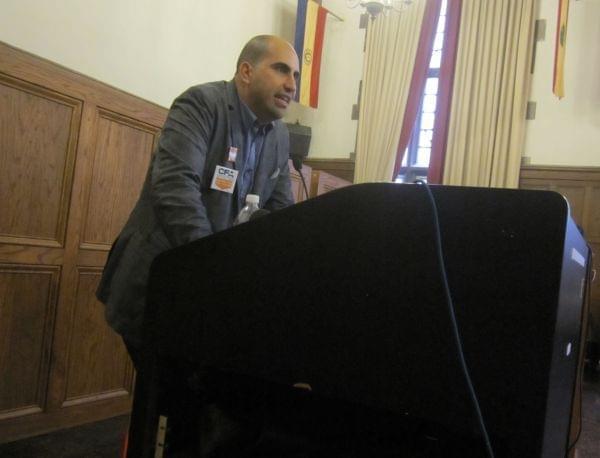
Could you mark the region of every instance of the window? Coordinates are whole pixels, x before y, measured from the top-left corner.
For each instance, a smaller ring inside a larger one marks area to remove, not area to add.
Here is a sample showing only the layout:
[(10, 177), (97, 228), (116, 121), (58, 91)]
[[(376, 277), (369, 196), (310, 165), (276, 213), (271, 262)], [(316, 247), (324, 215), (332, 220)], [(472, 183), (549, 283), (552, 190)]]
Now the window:
[(428, 171), (431, 155), (434, 132), (439, 105), (438, 100), (440, 85), (440, 71), (445, 40), (447, 19), (447, 6), (448, 0), (442, 0), (436, 31), (431, 52), (427, 77), (414, 125), (407, 148), (404, 153), (400, 169), (395, 182), (412, 182), (417, 179), (427, 180)]

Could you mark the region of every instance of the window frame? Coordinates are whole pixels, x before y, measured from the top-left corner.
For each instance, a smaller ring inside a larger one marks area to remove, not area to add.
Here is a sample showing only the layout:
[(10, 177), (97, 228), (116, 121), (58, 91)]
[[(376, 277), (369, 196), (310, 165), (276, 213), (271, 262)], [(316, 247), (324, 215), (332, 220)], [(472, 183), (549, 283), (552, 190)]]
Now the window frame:
[[(440, 64), (439, 68), (429, 68), (434, 50), (435, 34), (429, 51), (427, 72), (425, 79), (432, 77), (438, 77), (438, 84), (436, 96), (436, 105), (430, 154), (429, 167), (417, 166), (417, 158), (426, 84), (423, 84), (415, 120), (411, 130), (406, 148), (402, 155), (402, 162), (396, 171), (394, 178), (395, 182), (411, 182), (418, 178), (431, 183), (441, 183), (446, 145), (450, 112), (452, 91), (456, 59), (462, 0), (447, 0), (445, 11), (444, 36)], [(440, 11), (436, 25), (436, 34), (439, 27), (439, 18), (443, 16)]]

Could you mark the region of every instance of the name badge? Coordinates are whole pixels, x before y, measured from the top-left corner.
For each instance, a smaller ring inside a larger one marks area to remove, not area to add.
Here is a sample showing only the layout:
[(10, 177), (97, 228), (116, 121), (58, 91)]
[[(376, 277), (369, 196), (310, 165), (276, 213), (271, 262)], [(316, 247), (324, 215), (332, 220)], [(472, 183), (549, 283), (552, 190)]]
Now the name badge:
[(233, 193), (239, 171), (222, 166), (217, 165), (212, 179), (211, 188), (216, 190), (225, 192), (229, 193)]
[(238, 149), (237, 147), (231, 147), (229, 148), (228, 157), (228, 162), (235, 162), (237, 157)]

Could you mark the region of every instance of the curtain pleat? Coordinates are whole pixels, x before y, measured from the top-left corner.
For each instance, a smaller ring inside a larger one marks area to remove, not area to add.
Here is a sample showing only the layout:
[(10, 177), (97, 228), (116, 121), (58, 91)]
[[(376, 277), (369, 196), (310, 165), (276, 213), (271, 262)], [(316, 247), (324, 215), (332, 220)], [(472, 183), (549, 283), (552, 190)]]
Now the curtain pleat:
[(363, 85), (358, 127), (354, 183), (389, 181), (392, 174), (409, 91), (426, 3), (426, 0), (417, 0), (399, 14), (391, 12), (385, 16), (381, 15), (369, 23), (367, 34), (367, 41), (363, 74)]
[(524, 140), (526, 107), (530, 80), (529, 69), (533, 39), (534, 13), (536, 0), (497, 0), (491, 1), (463, 0), (457, 59), (444, 170), (443, 184), (475, 186), (516, 188), (518, 184), (520, 161)]

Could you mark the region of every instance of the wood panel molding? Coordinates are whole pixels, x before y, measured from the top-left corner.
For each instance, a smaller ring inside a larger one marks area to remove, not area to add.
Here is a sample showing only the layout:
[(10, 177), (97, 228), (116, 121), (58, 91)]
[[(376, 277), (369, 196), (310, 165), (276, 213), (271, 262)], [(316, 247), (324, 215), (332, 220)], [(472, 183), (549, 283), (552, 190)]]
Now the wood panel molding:
[(60, 267), (53, 266), (0, 264), (0, 374), (0, 420), (45, 411), (51, 350), (53, 335)]
[(62, 247), (64, 243), (75, 158), (82, 107), (81, 101), (63, 94), (0, 73), (0, 148), (3, 152), (2, 158), (3, 164), (0, 168), (0, 192), (8, 206), (0, 214), (0, 243), (54, 247)]
[(80, 248), (85, 249), (108, 251), (126, 220), (138, 197), (144, 181), (147, 168), (160, 131), (153, 126), (108, 110), (99, 108), (96, 117), (96, 136), (93, 149), (91, 177), (87, 180), (86, 203), (83, 213)]
[[(0, 443), (128, 412), (131, 404), (133, 369), (120, 338), (109, 329), (104, 319), (104, 307), (95, 298), (95, 289), (111, 243), (134, 203), (144, 178), (148, 162), (167, 114), (166, 109), (4, 44), (0, 42), (0, 193), (3, 198), (0, 213), (0, 401)], [(15, 358), (21, 354), (22, 364)], [(12, 299), (19, 290), (19, 299)]]
[(355, 162), (351, 159), (335, 159), (313, 158), (307, 158), (304, 163), (314, 169), (323, 171), (352, 183), (354, 179), (354, 174)]
[(82, 267), (78, 269), (78, 277), (75, 305), (71, 329), (69, 331), (67, 357), (65, 363), (67, 369), (63, 407), (85, 403), (121, 396), (131, 396), (133, 391), (133, 367), (120, 336), (110, 329), (104, 318), (104, 306), (94, 296), (103, 269)]
[(311, 180), (311, 187), (310, 194), (312, 198), (323, 194), (352, 184), (351, 182), (343, 179), (321, 170), (314, 170), (313, 168)]
[(600, 167), (585, 167), (563, 166), (538, 166), (530, 165), (528, 166), (522, 166), (520, 173), (520, 180), (525, 180), (529, 179), (538, 180), (553, 180), (551, 179), (562, 180), (589, 181), (600, 181)]
[(0, 263), (35, 264), (37, 263), (43, 265), (60, 265), (63, 263), (64, 255), (64, 249), (29, 246), (14, 244), (4, 244), (0, 243)]
[(9, 442), (29, 437), (108, 418), (129, 413), (131, 408), (132, 399), (120, 397), (100, 400), (92, 404), (73, 405), (68, 408), (68, 416), (64, 410), (48, 412), (42, 414), (34, 413), (27, 416), (23, 416), (0, 422), (0, 443)]

